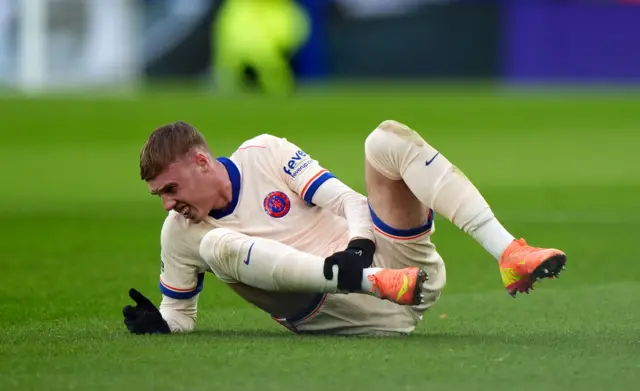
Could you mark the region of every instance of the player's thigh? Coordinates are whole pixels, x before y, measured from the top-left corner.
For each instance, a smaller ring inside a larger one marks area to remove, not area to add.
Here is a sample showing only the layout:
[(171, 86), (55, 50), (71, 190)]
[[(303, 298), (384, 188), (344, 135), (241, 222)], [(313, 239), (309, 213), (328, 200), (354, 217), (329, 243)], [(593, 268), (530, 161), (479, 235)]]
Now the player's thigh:
[(430, 211), (420, 202), (402, 180), (391, 180), (379, 173), (369, 162), (365, 161), (365, 174), (367, 194), (369, 204), (377, 217), (393, 228), (403, 230), (415, 228), (424, 225)]
[(426, 272), (427, 278), (423, 284), (424, 304), (414, 308), (416, 314), (421, 315), (425, 310), (433, 305), (439, 298), (442, 290), (446, 284), (446, 270), (444, 262), (431, 239), (431, 235), (436, 231), (432, 213), (423, 215), (420, 223), (414, 219), (412, 224), (402, 224), (397, 220), (390, 219), (396, 223), (393, 225), (380, 216), (373, 205), (371, 211), (373, 223), (375, 228), (374, 232), (376, 245), (376, 252), (374, 256), (374, 266), (383, 268), (398, 269), (409, 267), (417, 267)]

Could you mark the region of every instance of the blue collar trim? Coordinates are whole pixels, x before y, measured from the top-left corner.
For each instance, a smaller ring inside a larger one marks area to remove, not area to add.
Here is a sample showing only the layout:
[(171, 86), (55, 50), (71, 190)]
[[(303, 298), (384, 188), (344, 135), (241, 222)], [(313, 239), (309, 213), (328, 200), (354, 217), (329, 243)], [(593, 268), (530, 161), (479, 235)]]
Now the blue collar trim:
[(224, 209), (212, 210), (209, 212), (209, 216), (215, 219), (221, 219), (233, 213), (237, 205), (239, 199), (241, 184), (241, 179), (240, 172), (235, 163), (231, 160), (225, 157), (219, 157), (217, 160), (224, 165), (228, 173), (232, 187), (232, 200)]

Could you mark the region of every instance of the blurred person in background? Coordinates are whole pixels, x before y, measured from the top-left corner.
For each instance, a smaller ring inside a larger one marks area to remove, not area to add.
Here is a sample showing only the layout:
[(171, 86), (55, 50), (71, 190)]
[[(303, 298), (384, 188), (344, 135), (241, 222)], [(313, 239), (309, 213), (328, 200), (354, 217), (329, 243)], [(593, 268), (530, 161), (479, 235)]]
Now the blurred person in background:
[(223, 92), (244, 90), (246, 86), (257, 87), (268, 94), (287, 94), (295, 88), (295, 78), (290, 61), (295, 52), (303, 45), (310, 33), (310, 22), (303, 9), (293, 0), (226, 0), (222, 5), (214, 24), (213, 55), (214, 53), (213, 73), (216, 86)]

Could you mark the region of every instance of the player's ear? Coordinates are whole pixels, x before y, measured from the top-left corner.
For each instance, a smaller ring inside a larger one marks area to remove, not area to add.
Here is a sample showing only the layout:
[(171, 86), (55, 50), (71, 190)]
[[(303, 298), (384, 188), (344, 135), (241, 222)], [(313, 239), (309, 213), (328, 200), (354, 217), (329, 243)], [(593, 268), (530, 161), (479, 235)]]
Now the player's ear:
[(193, 158), (193, 162), (200, 167), (203, 168), (207, 167), (209, 163), (209, 160), (207, 156), (201, 152), (198, 151), (194, 153)]

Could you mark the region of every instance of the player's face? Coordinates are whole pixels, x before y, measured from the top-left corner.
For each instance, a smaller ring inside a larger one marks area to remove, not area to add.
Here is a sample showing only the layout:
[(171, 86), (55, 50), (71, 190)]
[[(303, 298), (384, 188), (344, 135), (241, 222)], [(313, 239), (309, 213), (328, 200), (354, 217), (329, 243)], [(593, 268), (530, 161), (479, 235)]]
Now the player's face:
[(151, 193), (160, 196), (165, 210), (174, 210), (194, 222), (201, 222), (212, 209), (221, 209), (231, 201), (231, 185), (225, 169), (218, 163), (211, 160), (207, 155), (199, 153), (179, 160), (170, 165), (159, 175), (148, 183)]

